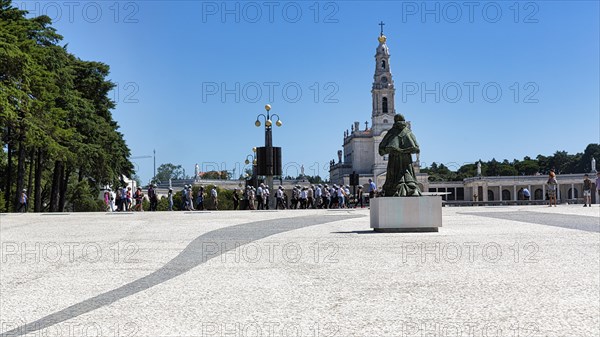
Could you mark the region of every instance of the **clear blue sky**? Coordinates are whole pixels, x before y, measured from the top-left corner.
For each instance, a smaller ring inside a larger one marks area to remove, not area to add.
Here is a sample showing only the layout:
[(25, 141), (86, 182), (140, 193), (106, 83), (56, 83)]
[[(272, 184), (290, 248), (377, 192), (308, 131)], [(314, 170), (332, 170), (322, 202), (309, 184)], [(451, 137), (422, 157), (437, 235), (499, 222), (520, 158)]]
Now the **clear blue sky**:
[[(236, 168), (236, 177), (252, 147), (264, 145), (264, 128), (256, 128), (253, 121), (269, 102), (285, 124), (274, 130), (274, 145), (283, 147), (284, 167), (292, 177), (298, 173), (296, 168), (304, 164), (306, 174), (328, 176), (328, 163), (342, 146), (343, 133), (355, 121), (370, 121), (374, 57), (380, 21), (384, 20), (396, 90), (396, 109), (410, 120), (421, 147), (421, 161), (427, 165), (434, 161), (454, 168), (477, 159), (514, 159), (562, 150), (574, 153), (583, 151), (587, 144), (600, 142), (599, 1), (548, 1), (526, 2), (442, 2), (360, 1), (288, 2), (158, 1), (118, 2), (110, 1), (82, 2), (14, 2), (21, 7), (56, 18), (55, 26), (72, 52), (83, 59), (101, 61), (111, 65), (111, 79), (119, 84), (117, 107), (113, 113), (134, 156), (150, 155), (155, 148), (157, 165), (169, 162), (183, 165), (189, 175), (197, 162), (203, 170)], [(135, 160), (144, 184), (152, 177), (152, 159)], [(437, 83), (440, 93), (421, 95), (423, 89), (434, 91)], [(231, 90), (223, 98), (222, 89)]]

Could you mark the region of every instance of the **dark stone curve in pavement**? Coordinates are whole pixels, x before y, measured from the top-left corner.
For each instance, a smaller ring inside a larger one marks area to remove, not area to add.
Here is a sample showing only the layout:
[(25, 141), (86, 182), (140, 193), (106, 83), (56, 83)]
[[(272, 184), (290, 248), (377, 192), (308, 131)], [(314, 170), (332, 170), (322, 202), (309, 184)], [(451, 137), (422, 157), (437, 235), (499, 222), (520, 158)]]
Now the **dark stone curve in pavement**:
[[(346, 215), (336, 214), (336, 216), (320, 215), (269, 220), (231, 226), (215, 230), (202, 235), (193, 240), (185, 249), (159, 269), (148, 275), (120, 287), (88, 299), (46, 316), (38, 320), (21, 326), (1, 334), (0, 337), (19, 336), (41, 330), (111, 304), (117, 301), (145, 290), (181, 275), (213, 258), (217, 257), (228, 251), (233, 250), (242, 245), (277, 234), (311, 226), (348, 219), (363, 217), (365, 215)], [(219, 249), (206, 254), (208, 243), (213, 247), (217, 244)]]
[(524, 211), (518, 211), (514, 212), (459, 212), (462, 214), (493, 218), (514, 221), (557, 227), (572, 229), (590, 232), (600, 232), (600, 217), (594, 217), (578, 215), (558, 214)]

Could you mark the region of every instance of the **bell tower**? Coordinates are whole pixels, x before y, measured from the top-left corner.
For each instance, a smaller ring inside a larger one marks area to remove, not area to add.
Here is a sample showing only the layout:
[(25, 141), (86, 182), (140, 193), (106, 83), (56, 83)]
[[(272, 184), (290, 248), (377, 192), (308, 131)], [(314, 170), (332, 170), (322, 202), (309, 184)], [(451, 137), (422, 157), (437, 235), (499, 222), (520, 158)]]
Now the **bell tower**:
[(395, 109), (394, 100), (395, 90), (389, 60), (390, 56), (388, 47), (386, 43), (387, 38), (383, 33), (384, 22), (380, 22), (381, 30), (378, 40), (379, 44), (376, 50), (376, 64), (372, 89), (372, 121), (373, 135), (376, 136), (389, 129), (393, 124), (393, 117), (396, 113)]

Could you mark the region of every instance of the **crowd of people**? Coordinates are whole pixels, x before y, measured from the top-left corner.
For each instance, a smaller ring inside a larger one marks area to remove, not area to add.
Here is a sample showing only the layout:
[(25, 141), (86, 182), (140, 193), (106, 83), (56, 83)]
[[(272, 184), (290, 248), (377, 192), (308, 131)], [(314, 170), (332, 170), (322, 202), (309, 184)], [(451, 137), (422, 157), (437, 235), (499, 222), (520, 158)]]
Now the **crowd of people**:
[[(268, 185), (261, 183), (258, 187), (248, 186), (244, 189), (235, 189), (232, 194), (233, 209), (266, 210), (271, 208), (271, 199), (275, 197), (275, 209), (329, 209), (365, 207), (366, 201), (376, 196), (378, 192), (375, 184), (370, 178), (367, 188), (368, 197), (364, 190), (363, 186), (358, 186), (354, 195), (349, 185), (325, 184), (314, 184), (306, 186), (296, 185), (288, 192), (280, 185), (273, 193)], [(133, 193), (131, 186), (118, 188), (114, 193), (110, 188), (104, 192), (104, 201), (107, 211), (115, 212), (128, 211), (143, 211), (143, 201), (145, 196), (140, 186)], [(181, 210), (191, 211), (207, 209), (206, 201), (210, 199), (210, 209), (219, 210), (218, 193), (216, 186), (207, 191), (200, 185), (195, 196), (191, 185), (185, 185), (181, 191)], [(549, 207), (556, 206), (557, 202), (558, 182), (554, 171), (550, 171), (546, 186), (546, 198), (549, 202)], [(591, 199), (593, 184), (588, 174), (584, 174), (583, 195), (584, 207), (591, 207)], [(156, 211), (159, 199), (155, 185), (150, 185), (147, 190), (147, 198), (150, 204), (149, 211)], [(25, 189), (20, 194), (18, 212), (27, 212), (28, 197)], [(168, 211), (174, 210), (173, 189), (169, 188), (167, 195)], [(530, 200), (531, 192), (526, 188), (519, 189), (519, 195), (522, 200)], [(600, 173), (598, 171), (595, 183), (597, 188), (600, 192)]]
[[(204, 187), (200, 186), (196, 194), (196, 198), (194, 200), (192, 185), (185, 185), (181, 192), (181, 198), (182, 202), (181, 209), (186, 211), (203, 210), (207, 208), (205, 204), (206, 193)], [(210, 198), (212, 205), (212, 209), (218, 210), (218, 191), (214, 186), (210, 191)], [(171, 211), (173, 210), (173, 189), (169, 188), (167, 196), (168, 200), (168, 210)]]
[[(107, 211), (116, 212), (139, 211), (143, 211), (143, 201), (145, 196), (141, 187), (137, 187), (136, 191), (132, 193), (132, 189), (131, 186), (116, 188), (116, 192), (114, 192), (109, 188), (105, 191), (103, 196), (105, 207)], [(156, 185), (151, 184), (148, 188), (147, 193), (150, 204), (150, 211), (156, 211), (158, 203), (158, 195), (156, 191)]]
[[(365, 207), (365, 199), (363, 196), (363, 186), (358, 186), (355, 196), (351, 191), (350, 185), (320, 184), (307, 186), (295, 185), (288, 194), (280, 184), (272, 197), (269, 185), (262, 183), (256, 188), (252, 186), (247, 186), (240, 196), (240, 190), (235, 189), (233, 195), (234, 210), (239, 208), (242, 204), (245, 209), (256, 210), (268, 210), (270, 207), (270, 201), (273, 196), (276, 200), (275, 205), (275, 209), (321, 209), (348, 208)], [(373, 198), (377, 192), (376, 186), (373, 181), (369, 178), (369, 197)]]

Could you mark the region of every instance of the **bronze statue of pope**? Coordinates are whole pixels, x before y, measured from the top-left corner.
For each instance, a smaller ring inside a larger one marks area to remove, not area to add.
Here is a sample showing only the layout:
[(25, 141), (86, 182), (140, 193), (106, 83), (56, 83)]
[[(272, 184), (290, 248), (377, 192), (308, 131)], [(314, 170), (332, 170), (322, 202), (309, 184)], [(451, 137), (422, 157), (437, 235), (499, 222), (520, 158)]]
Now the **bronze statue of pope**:
[(382, 155), (388, 154), (388, 164), (385, 184), (382, 186), (383, 195), (387, 197), (394, 196), (406, 197), (409, 196), (421, 196), (421, 192), (417, 182), (412, 163), (412, 153), (416, 154), (420, 152), (418, 143), (415, 137), (401, 113), (394, 116), (394, 124), (384, 137), (379, 146), (379, 154)]

